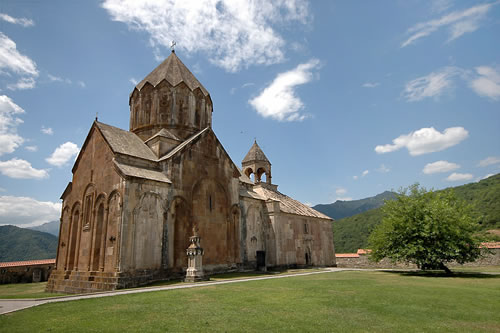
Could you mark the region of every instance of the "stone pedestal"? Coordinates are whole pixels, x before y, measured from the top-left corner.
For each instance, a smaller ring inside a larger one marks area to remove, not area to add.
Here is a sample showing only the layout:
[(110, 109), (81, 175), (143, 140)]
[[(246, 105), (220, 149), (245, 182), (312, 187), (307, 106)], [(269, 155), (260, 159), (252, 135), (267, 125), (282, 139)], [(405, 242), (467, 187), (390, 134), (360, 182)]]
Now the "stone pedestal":
[(188, 258), (188, 267), (186, 273), (185, 282), (194, 282), (208, 280), (204, 275), (203, 271), (202, 262), (202, 257), (204, 252), (200, 245), (201, 236), (199, 237), (195, 228), (193, 228), (194, 235), (190, 239), (190, 246), (186, 249), (186, 253)]

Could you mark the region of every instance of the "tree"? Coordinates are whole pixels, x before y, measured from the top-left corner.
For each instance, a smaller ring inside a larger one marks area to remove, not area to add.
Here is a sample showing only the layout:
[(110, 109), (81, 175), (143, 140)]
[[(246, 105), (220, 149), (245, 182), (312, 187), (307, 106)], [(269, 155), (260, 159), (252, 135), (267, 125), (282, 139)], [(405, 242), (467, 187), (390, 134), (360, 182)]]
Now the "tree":
[(381, 224), (376, 227), (368, 239), (372, 250), (371, 259), (377, 261), (387, 257), (394, 262), (414, 263), (421, 269), (443, 269), (447, 273), (451, 273), (446, 264), (454, 260), (460, 264), (476, 260), (480, 255), (480, 241), (476, 235), (478, 224), (471, 214), (471, 207), (456, 197), (452, 190), (436, 192), (428, 191), (417, 183), (409, 187), (400, 190), (395, 200), (386, 201), (382, 209), (384, 216)]

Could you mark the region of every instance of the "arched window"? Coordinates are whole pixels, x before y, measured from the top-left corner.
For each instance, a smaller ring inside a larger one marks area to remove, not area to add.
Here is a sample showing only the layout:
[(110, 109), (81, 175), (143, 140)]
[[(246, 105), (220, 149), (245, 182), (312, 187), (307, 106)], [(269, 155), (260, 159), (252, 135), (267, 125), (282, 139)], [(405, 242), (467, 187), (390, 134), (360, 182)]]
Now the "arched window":
[(104, 231), (103, 233), (104, 221), (104, 205), (105, 204), (101, 203), (98, 208), (97, 213), (95, 227), (95, 233), (92, 260), (92, 271), (99, 271), (101, 263), (101, 249), (103, 241)]

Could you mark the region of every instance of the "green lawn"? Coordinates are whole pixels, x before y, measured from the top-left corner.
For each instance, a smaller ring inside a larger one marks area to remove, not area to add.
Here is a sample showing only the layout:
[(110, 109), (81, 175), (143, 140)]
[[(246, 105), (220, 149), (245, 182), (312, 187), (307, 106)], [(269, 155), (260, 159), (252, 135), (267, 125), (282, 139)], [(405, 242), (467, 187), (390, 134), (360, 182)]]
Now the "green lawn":
[(49, 293), (45, 292), (45, 288), (48, 282), (41, 282), (39, 283), (26, 283), (8, 284), (0, 285), (0, 299), (40, 298), (53, 297), (64, 295), (62, 294)]
[[(48, 282), (42, 282), (38, 283), (28, 283), (8, 284), (0, 285), (0, 299), (14, 299), (45, 298), (62, 296), (66, 296), (69, 294), (53, 293), (45, 292), (45, 288)], [(295, 270), (288, 270), (276, 272), (257, 272), (253, 271), (247, 272), (239, 272), (220, 274), (210, 276), (210, 281), (218, 281), (259, 277), (274, 275), (278, 275), (318, 271), (321, 269), (297, 269)], [(172, 281), (158, 281), (144, 287), (150, 287), (165, 286), (177, 284), (183, 284), (185, 283), (177, 279)]]
[(214, 332), (252, 332), (275, 331), (298, 332), (427, 332), (500, 332), (500, 275), (463, 273), (453, 277), (389, 272), (372, 272), (346, 271), (288, 278), (246, 282), (190, 289), (154, 292), (49, 304), (5, 315), (0, 316), (0, 332), (9, 332)]

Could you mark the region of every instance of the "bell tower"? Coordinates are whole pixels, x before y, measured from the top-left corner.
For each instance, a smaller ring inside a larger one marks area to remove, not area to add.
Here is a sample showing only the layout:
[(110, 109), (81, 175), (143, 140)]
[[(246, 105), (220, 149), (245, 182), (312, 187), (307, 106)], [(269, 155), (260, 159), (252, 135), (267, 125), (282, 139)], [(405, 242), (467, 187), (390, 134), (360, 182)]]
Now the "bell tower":
[(211, 127), (213, 109), (210, 94), (182, 62), (172, 49), (171, 55), (141, 81), (134, 89), (129, 98), (130, 112), (130, 131), (135, 133), (145, 142), (163, 129), (167, 130), (174, 136), (184, 140), (193, 134), (207, 127)]
[(271, 167), (271, 163), (267, 158), (264, 153), (255, 140), (254, 143), (245, 157), (242, 162), (243, 173), (250, 178), (253, 173), (254, 177), (254, 183), (262, 183), (262, 176), (265, 175), (267, 184), (272, 184)]

